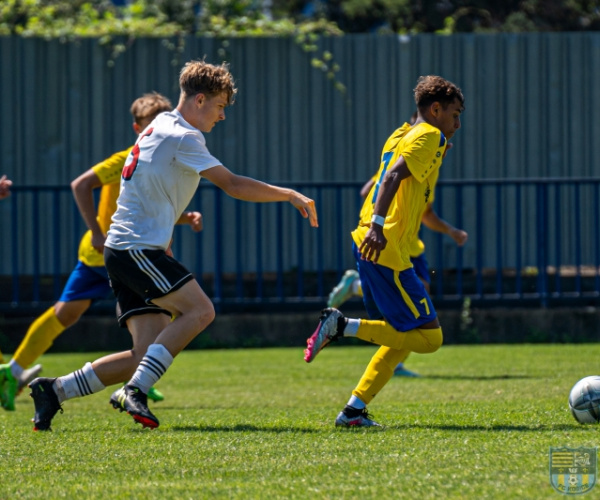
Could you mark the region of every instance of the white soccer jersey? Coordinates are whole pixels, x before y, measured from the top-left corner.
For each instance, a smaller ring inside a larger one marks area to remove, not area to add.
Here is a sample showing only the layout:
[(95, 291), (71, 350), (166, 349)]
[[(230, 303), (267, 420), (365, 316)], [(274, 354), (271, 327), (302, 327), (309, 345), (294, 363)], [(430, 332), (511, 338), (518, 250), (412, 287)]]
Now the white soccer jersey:
[(105, 245), (110, 248), (118, 250), (145, 249), (167, 249), (170, 242), (175, 224), (190, 202), (198, 186), (202, 171), (220, 165), (220, 161), (213, 157), (208, 151), (203, 134), (184, 120), (178, 110), (159, 114), (139, 137), (124, 166), (121, 181), (121, 189)]

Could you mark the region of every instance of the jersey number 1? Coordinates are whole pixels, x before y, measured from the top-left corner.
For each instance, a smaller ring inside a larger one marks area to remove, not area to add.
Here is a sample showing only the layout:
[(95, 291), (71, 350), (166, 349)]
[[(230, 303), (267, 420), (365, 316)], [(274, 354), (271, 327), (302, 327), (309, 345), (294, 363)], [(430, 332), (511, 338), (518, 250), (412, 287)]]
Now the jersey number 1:
[(382, 157), (383, 168), (381, 172), (380, 176), (377, 182), (372, 199), (372, 204), (375, 205), (377, 198), (379, 189), (382, 181), (385, 175), (390, 162), (393, 156), (393, 152), (385, 152)]

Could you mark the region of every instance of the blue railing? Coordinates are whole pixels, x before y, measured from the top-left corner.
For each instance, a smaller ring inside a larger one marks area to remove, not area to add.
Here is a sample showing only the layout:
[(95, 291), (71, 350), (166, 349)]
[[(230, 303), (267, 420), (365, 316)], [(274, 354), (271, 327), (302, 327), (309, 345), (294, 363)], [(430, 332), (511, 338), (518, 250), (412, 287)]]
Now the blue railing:
[[(432, 295), (437, 307), (454, 307), (467, 299), (479, 306), (531, 305), (536, 306), (573, 305), (597, 305), (600, 301), (600, 179), (571, 179), (448, 180), (439, 182), (434, 206), (439, 215), (470, 234), (469, 242), (462, 248), (457, 248), (449, 237), (423, 229), (422, 234), (432, 275)], [(205, 230), (197, 235), (182, 226), (175, 229), (174, 253), (192, 272), (220, 310), (295, 310), (323, 305), (329, 292), (346, 269), (353, 266), (349, 233), (355, 226), (362, 201), (358, 193), (361, 183), (349, 182), (296, 183), (292, 186), (316, 200), (321, 226), (315, 230), (288, 204), (251, 204), (232, 199), (210, 184), (203, 181), (190, 208), (204, 212)], [(0, 242), (3, 258), (0, 263), (0, 311), (46, 304), (57, 301), (67, 276), (76, 262), (78, 242), (85, 229), (68, 187), (34, 187), (15, 187), (13, 196), (0, 204), (0, 216), (4, 237)], [(107, 299), (105, 306), (113, 311), (112, 299)]]

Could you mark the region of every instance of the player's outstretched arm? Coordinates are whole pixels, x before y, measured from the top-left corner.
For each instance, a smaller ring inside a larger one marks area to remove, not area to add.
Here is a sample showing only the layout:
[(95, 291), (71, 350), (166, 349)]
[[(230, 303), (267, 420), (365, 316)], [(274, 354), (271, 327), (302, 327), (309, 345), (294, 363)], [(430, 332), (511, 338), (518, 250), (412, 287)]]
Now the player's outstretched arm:
[(8, 179), (6, 175), (3, 175), (0, 179), (0, 200), (9, 197), (11, 193), (10, 189), (12, 185), (12, 181)]
[(274, 186), (252, 178), (234, 174), (223, 165), (204, 170), (201, 175), (220, 188), (233, 198), (254, 202), (275, 202), (286, 201), (291, 203), (294, 207), (298, 209), (303, 217), (309, 219), (311, 227), (318, 227), (318, 217), (314, 201), (300, 193), (292, 189)]

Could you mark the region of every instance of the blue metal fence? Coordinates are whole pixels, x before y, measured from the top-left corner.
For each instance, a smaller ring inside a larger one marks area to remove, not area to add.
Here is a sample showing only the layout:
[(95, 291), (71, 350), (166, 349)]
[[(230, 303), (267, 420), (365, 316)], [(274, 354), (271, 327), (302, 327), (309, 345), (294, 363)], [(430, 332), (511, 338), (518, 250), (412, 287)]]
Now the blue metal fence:
[[(569, 178), (561, 179), (446, 180), (439, 182), (436, 192), (435, 208), (439, 215), (470, 233), (469, 242), (462, 248), (457, 248), (449, 237), (423, 229), (422, 234), (432, 275), (432, 295), (437, 307), (453, 307), (467, 299), (480, 306), (534, 305), (548, 306), (568, 304), (597, 305), (600, 301), (600, 179)], [(184, 226), (175, 229), (174, 255), (190, 268), (219, 310), (301, 309), (324, 304), (329, 292), (344, 271), (352, 265), (350, 231), (354, 228), (362, 200), (359, 195), (360, 182), (325, 182), (295, 183), (293, 187), (316, 199), (321, 227), (314, 229), (288, 204), (251, 204), (230, 198), (210, 184), (202, 182), (191, 207), (204, 213), (205, 230), (195, 235)], [(85, 229), (68, 187), (16, 187), (12, 197), (0, 205), (0, 219), (9, 230), (0, 242), (3, 258), (0, 263), (0, 311), (54, 302), (59, 296), (67, 276), (76, 262), (78, 242)], [(108, 298), (106, 305), (112, 309), (112, 301)]]

